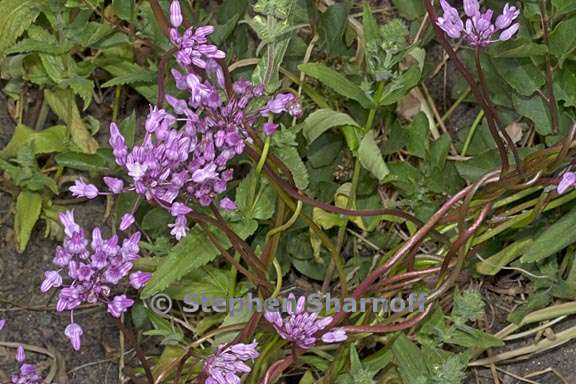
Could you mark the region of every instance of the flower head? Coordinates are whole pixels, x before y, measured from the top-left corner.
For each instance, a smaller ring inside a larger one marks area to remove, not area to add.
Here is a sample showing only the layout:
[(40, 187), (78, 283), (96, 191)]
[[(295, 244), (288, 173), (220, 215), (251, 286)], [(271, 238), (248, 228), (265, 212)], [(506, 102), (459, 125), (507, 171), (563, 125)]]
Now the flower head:
[[(463, 36), (466, 42), (473, 47), (484, 47), (496, 41), (505, 41), (510, 39), (519, 30), (519, 23), (512, 24), (518, 17), (520, 12), (516, 7), (506, 4), (501, 15), (497, 17), (494, 24), (493, 19), (494, 11), (490, 9), (483, 13), (481, 12), (479, 0), (464, 0), (464, 11), (467, 18), (464, 22), (460, 16), (457, 9), (453, 7), (445, 0), (440, 0), (441, 6), (444, 12), (443, 16), (436, 19), (436, 24), (448, 34), (451, 38), (458, 39)], [(493, 37), (496, 33), (500, 33), (497, 39)]]
[[(73, 211), (67, 211), (60, 214), (60, 219), (65, 228), (65, 237), (63, 246), (57, 247), (53, 261), (60, 269), (56, 271), (46, 271), (44, 280), (41, 286), (41, 291), (46, 292), (53, 288), (59, 288), (58, 300), (56, 306), (57, 312), (71, 311), (71, 317), (75, 309), (83, 303), (93, 304), (98, 303), (107, 304), (109, 312), (114, 316), (118, 316), (134, 304), (132, 300), (123, 295), (110, 298), (111, 287), (117, 284), (125, 277), (129, 275), (133, 267), (133, 262), (139, 258), (139, 247), (140, 233), (136, 232), (121, 241), (120, 237), (117, 233), (109, 238), (103, 238), (101, 229), (97, 227), (93, 229), (91, 238), (87, 237), (84, 230), (75, 222)], [(65, 334), (70, 340), (74, 349), (80, 349), (81, 326), (72, 322), (66, 329)], [(123, 218), (121, 226), (122, 231), (127, 229), (133, 221), (133, 217), (129, 216)], [(67, 284), (64, 284), (62, 274), (66, 275)]]
[[(288, 307), (288, 317), (283, 318), (279, 312), (265, 312), (265, 319), (272, 324), (276, 331), (282, 338), (291, 342), (303, 349), (308, 349), (315, 345), (317, 341), (318, 334), (332, 322), (332, 317), (317, 318), (317, 313), (305, 311), (305, 297), (301, 296), (297, 301), (295, 307), (292, 305)], [(339, 328), (333, 331), (324, 333), (321, 337), (323, 342), (328, 343), (342, 342), (347, 338), (345, 332)], [(288, 300), (292, 303), (296, 302), (293, 294), (290, 294)]]
[(92, 184), (88, 184), (82, 179), (77, 179), (74, 185), (69, 188), (69, 189), (73, 196), (78, 198), (85, 197), (83, 198), (93, 199), (99, 195), (99, 192), (96, 186)]
[(256, 351), (257, 343), (248, 344), (239, 343), (228, 347), (223, 345), (219, 346), (217, 352), (208, 358), (204, 363), (203, 370), (208, 376), (206, 380), (206, 384), (220, 384), (241, 383), (239, 375), (250, 372), (251, 368), (244, 362), (257, 358), (260, 354)]

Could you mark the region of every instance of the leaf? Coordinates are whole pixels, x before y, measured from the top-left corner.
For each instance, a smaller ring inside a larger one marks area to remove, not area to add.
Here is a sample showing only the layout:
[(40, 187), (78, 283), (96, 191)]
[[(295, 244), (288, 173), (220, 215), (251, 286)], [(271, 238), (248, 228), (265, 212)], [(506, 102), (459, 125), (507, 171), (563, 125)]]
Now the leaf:
[(493, 59), (493, 63), (500, 77), (510, 85), (515, 91), (524, 96), (530, 96), (544, 85), (546, 80), (542, 71), (534, 65), (531, 59), (525, 58), (527, 59)]
[(409, 153), (423, 159), (426, 157), (429, 150), (429, 126), (428, 119), (423, 112), (419, 112), (414, 118), (410, 125), (407, 129), (408, 135), (407, 149)]
[(0, 158), (5, 159), (15, 157), (22, 146), (33, 143), (33, 155), (57, 152), (62, 152), (68, 148), (67, 130), (66, 127), (61, 125), (50, 127), (40, 131), (36, 131), (22, 124), (16, 126), (13, 136), (10, 141), (0, 152)]
[(576, 226), (576, 208), (574, 208), (553, 224), (548, 226), (541, 234), (537, 236), (532, 245), (521, 258), (521, 263), (532, 263), (537, 262), (555, 254), (569, 245), (576, 242), (576, 238), (572, 232)]
[(421, 0), (392, 0), (393, 5), (396, 7), (401, 16), (409, 20), (412, 20), (420, 17), (424, 15), (425, 11), (424, 4)]
[(525, 239), (520, 241), (516, 241), (499, 252), (480, 262), (476, 266), (476, 271), (484, 275), (494, 276), (504, 267), (522, 255), (522, 254), (526, 248), (532, 245), (533, 241), (532, 239)]
[(17, 244), (17, 249), (19, 253), (22, 253), (25, 249), (30, 239), (32, 231), (40, 216), (42, 205), (42, 194), (26, 191), (21, 191), (17, 198), (16, 204), (15, 225), (15, 229)]
[[(172, 248), (172, 249), (154, 273), (152, 278), (147, 284), (142, 292), (142, 298), (147, 298), (166, 289), (173, 283), (179, 280), (187, 274), (205, 265), (216, 258), (220, 253), (210, 240), (198, 226), (194, 226), (182, 240)], [(242, 222), (229, 223), (232, 229), (240, 238), (245, 239), (256, 231), (258, 225), (256, 221), (251, 220)], [(215, 235), (226, 249), (232, 245), (225, 236), (215, 229)]]
[(343, 37), (345, 33), (348, 21), (348, 17), (351, 6), (351, 1), (344, 1), (330, 5), (324, 13), (320, 14), (318, 22), (318, 28), (321, 44), (326, 46), (327, 53), (333, 56), (344, 55), (346, 52), (346, 47), (343, 41)]
[(390, 172), (383, 158), (379, 148), (375, 140), (374, 133), (373, 131), (369, 131), (364, 137), (361, 142), (358, 151), (359, 159), (363, 167), (369, 171), (376, 179), (382, 182), (384, 179)]
[(53, 90), (45, 89), (44, 91), (45, 97), (50, 107), (58, 117), (68, 125), (73, 142), (85, 153), (95, 153), (98, 147), (98, 142), (91, 136), (87, 127), (81, 117), (78, 108), (76, 104), (74, 95), (70, 89), (57, 89)]
[(512, 100), (515, 110), (521, 115), (526, 117), (534, 122), (534, 126), (537, 132), (541, 135), (548, 135), (552, 133), (551, 122), (548, 108), (544, 100), (538, 94), (528, 98), (514, 94)]
[(132, 17), (132, 13), (134, 8), (134, 0), (112, 0), (112, 8), (115, 14), (121, 19), (126, 21), (130, 21)]
[[(116, 77), (125, 77), (131, 74), (148, 72), (145, 69), (135, 64), (123, 59), (113, 63), (103, 63), (101, 66), (104, 70), (110, 73)], [(136, 82), (134, 83), (128, 83), (131, 87), (143, 96), (152, 104), (156, 104), (157, 92), (157, 85), (149, 85)]]
[(125, 140), (126, 144), (129, 148), (133, 147), (135, 139), (136, 127), (136, 121), (135, 110), (133, 110), (131, 114), (122, 121), (119, 126), (120, 131)]
[(305, 165), (300, 156), (298, 152), (297, 148), (290, 146), (282, 146), (282, 147), (275, 149), (275, 154), (279, 157), (282, 162), (284, 162), (290, 171), (294, 179), (294, 181), (298, 189), (303, 190), (307, 189), (309, 184), (309, 175)]
[(57, 55), (66, 53), (71, 47), (67, 45), (59, 45), (44, 41), (27, 38), (20, 41), (13, 45), (5, 51), (6, 56), (7, 55), (18, 53), (25, 53), (36, 52)]
[(562, 71), (557, 71), (555, 75), (554, 84), (554, 91), (558, 100), (564, 101), (566, 107), (576, 107), (576, 73), (573, 65), (566, 65)]
[(119, 85), (124, 85), (136, 83), (154, 83), (156, 80), (155, 75), (151, 72), (143, 69), (139, 72), (125, 74), (114, 78), (102, 84), (103, 88), (116, 86)]
[(320, 81), (325, 85), (341, 95), (359, 102), (365, 109), (369, 109), (373, 104), (372, 100), (368, 97), (360, 87), (349, 80), (345, 76), (322, 64), (318, 63), (308, 63), (297, 66), (299, 69), (306, 74)]
[(576, 30), (576, 18), (572, 17), (559, 23), (550, 35), (550, 51), (559, 61), (561, 67), (565, 61), (576, 47), (576, 33), (573, 32)]
[(77, 76), (76, 77), (62, 81), (59, 86), (69, 86), (73, 90), (75, 94), (82, 98), (83, 102), (83, 108), (84, 112), (90, 105), (93, 97), (94, 85), (93, 81)]
[(4, 55), (5, 50), (13, 44), (35, 20), (39, 13), (39, 7), (41, 3), (37, 0), (2, 0), (0, 3), (0, 57)]
[(494, 44), (489, 47), (488, 51), (492, 57), (499, 58), (525, 58), (537, 56), (543, 56), (546, 52), (546, 47), (541, 44), (534, 43), (531, 39), (519, 37), (519, 38), (512, 39), (498, 44)]
[(85, 171), (96, 171), (103, 172), (108, 171), (116, 166), (110, 150), (108, 149), (100, 149), (94, 154), (90, 154), (78, 152), (66, 152), (60, 153), (55, 156), (55, 160), (58, 165), (69, 168)]
[(339, 126), (348, 126), (359, 127), (358, 123), (347, 114), (328, 109), (321, 109), (312, 113), (305, 119), (302, 133), (309, 143), (314, 142), (318, 137), (331, 128)]
[(552, 3), (556, 9), (557, 13), (559, 13), (555, 16), (566, 13), (571, 12), (576, 10), (576, 2), (575, 4), (573, 0), (552, 0)]
[(399, 372), (404, 383), (416, 383), (420, 382), (422, 377), (427, 377), (429, 374), (426, 364), (422, 364), (424, 357), (420, 349), (401, 332), (392, 346), (392, 351), (399, 368)]

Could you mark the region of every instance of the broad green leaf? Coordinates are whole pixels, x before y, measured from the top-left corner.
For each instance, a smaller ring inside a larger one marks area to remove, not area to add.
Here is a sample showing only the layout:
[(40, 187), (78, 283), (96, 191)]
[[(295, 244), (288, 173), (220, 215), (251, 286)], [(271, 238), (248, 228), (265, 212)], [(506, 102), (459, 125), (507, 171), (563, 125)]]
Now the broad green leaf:
[(17, 249), (20, 253), (24, 251), (29, 241), (33, 229), (40, 216), (42, 205), (42, 194), (25, 191), (21, 191), (17, 198), (16, 204), (15, 225), (15, 229), (17, 244)]
[(298, 65), (299, 69), (306, 74), (318, 80), (331, 89), (343, 96), (358, 102), (366, 109), (370, 108), (373, 104), (370, 99), (359, 86), (352, 82), (343, 75), (324, 65), (319, 63), (309, 63)]
[(576, 33), (573, 32), (576, 30), (576, 18), (572, 17), (559, 23), (550, 35), (550, 49), (552, 53), (559, 61), (561, 67), (564, 62), (576, 48)]
[(526, 240), (516, 241), (499, 252), (480, 262), (476, 266), (477, 272), (484, 275), (494, 276), (504, 267), (522, 255), (525, 250), (533, 244), (533, 239), (524, 239)]
[[(121, 59), (113, 63), (103, 63), (101, 67), (116, 77), (125, 78), (131, 74), (147, 72), (146, 70), (139, 66), (126, 60)], [(155, 104), (157, 96), (157, 86), (144, 84), (140, 82), (136, 82), (128, 84), (136, 91), (146, 98), (148, 102)]]
[(410, 125), (407, 129), (408, 135), (407, 149), (409, 153), (423, 159), (426, 157), (429, 150), (430, 143), (429, 136), (429, 124), (428, 119), (423, 112), (419, 112), (414, 118)]
[(407, 18), (405, 19), (412, 20), (418, 18), (424, 15), (425, 11), (424, 3), (420, 0), (392, 0), (393, 5), (394, 5), (402, 17)]
[(542, 70), (541, 70), (533, 63), (531, 59), (525, 58), (527, 59), (493, 59), (493, 63), (496, 70), (503, 80), (507, 82), (515, 91), (524, 96), (530, 96), (544, 85), (546, 81)]
[(543, 56), (546, 52), (546, 48), (544, 45), (535, 43), (529, 38), (523, 38), (519, 37), (505, 42), (491, 45), (488, 49), (488, 51), (492, 57), (499, 58), (527, 58), (537, 56)]
[[(172, 248), (172, 249), (154, 273), (152, 278), (147, 284), (142, 292), (142, 298), (147, 298), (166, 289), (173, 283), (179, 280), (189, 273), (205, 265), (216, 258), (219, 254), (219, 252), (206, 235), (198, 226), (194, 226), (182, 240)], [(256, 231), (258, 225), (256, 221), (250, 220), (251, 221), (229, 223), (232, 229), (240, 238), (245, 239)], [(229, 248), (231, 245), (228, 239), (220, 231), (215, 230), (215, 235), (225, 248)]]
[(557, 14), (562, 14), (575, 11), (576, 9), (576, 3), (572, 0), (552, 0), (552, 3), (556, 9)]
[(373, 44), (378, 44), (380, 40), (380, 33), (377, 21), (370, 6), (369, 2), (364, 2), (363, 9), (363, 18), (362, 16), (363, 25), (364, 39), (366, 46)]
[(67, 130), (65, 126), (58, 125), (40, 131), (36, 131), (22, 124), (16, 126), (15, 131), (10, 141), (0, 152), (0, 158), (5, 159), (15, 157), (22, 146), (32, 143), (33, 152), (35, 155), (40, 154), (58, 152), (62, 152), (68, 148)]
[(275, 198), (276, 196), (274, 190), (270, 184), (266, 182), (259, 182), (260, 179), (255, 172), (252, 172), (241, 181), (236, 191), (236, 198), (235, 200), (239, 209), (246, 218), (260, 220), (267, 220), (272, 217), (275, 209)]
[(542, 135), (548, 135), (552, 133), (551, 122), (548, 106), (547, 105), (540, 95), (535, 95), (531, 97), (524, 97), (514, 94), (512, 99), (515, 110), (521, 115), (528, 118), (534, 122), (534, 126), (537, 132)]
[(0, 3), (0, 56), (3, 56), (6, 49), (10, 47), (24, 32), (35, 20), (39, 13), (39, 7), (42, 3), (38, 0), (2, 0)]
[(136, 12), (134, 9), (134, 0), (112, 0), (112, 8), (117, 16), (121, 19), (126, 21), (130, 21), (132, 17), (132, 12)]
[(359, 159), (363, 167), (369, 171), (375, 178), (381, 182), (390, 172), (382, 156), (382, 154), (375, 140), (374, 133), (373, 131), (369, 131), (364, 137), (361, 142), (358, 151)]
[(326, 11), (319, 16), (318, 25), (318, 29), (320, 37), (320, 44), (326, 47), (328, 54), (333, 56), (344, 55), (346, 52), (347, 48), (344, 43), (343, 38), (348, 22), (348, 17), (351, 6), (351, 1), (342, 1), (330, 5)]
[(134, 111), (119, 124), (119, 129), (124, 138), (125, 138), (126, 144), (129, 148), (133, 147), (135, 139), (136, 127), (136, 120), (135, 109)]
[(558, 100), (564, 101), (566, 107), (576, 107), (576, 74), (574, 66), (571, 62), (570, 65), (566, 65), (561, 71), (556, 71), (555, 75), (554, 84), (554, 91)]
[(104, 172), (116, 167), (110, 150), (106, 149), (99, 149), (96, 153), (92, 154), (77, 152), (66, 152), (60, 153), (55, 156), (55, 160), (58, 165), (69, 168), (86, 171), (97, 171)]
[(49, 106), (59, 118), (65, 122), (69, 128), (73, 143), (77, 145), (84, 153), (95, 153), (98, 147), (98, 143), (91, 135), (86, 125), (80, 115), (75, 99), (74, 95), (70, 89), (55, 89), (53, 90), (45, 89), (44, 94)]
[(143, 69), (141, 71), (133, 73), (128, 73), (114, 78), (102, 84), (103, 88), (116, 86), (119, 85), (130, 85), (136, 83), (153, 83), (156, 81), (156, 77), (153, 73)]
[(310, 114), (305, 120), (303, 124), (303, 134), (309, 143), (314, 142), (318, 137), (331, 128), (341, 126), (346, 126), (359, 127), (358, 123), (348, 115), (344, 113), (334, 111), (330, 109), (320, 109)]
[(527, 249), (525, 254), (521, 258), (521, 263), (534, 263), (553, 255), (576, 241), (576, 237), (573, 235), (573, 231), (576, 226), (576, 208), (574, 208), (553, 224), (548, 226), (541, 234), (536, 237), (533, 244)]
[(422, 364), (424, 357), (420, 349), (401, 332), (392, 346), (392, 350), (401, 376), (404, 383), (416, 383), (421, 382), (421, 377), (427, 377), (429, 374), (426, 364)]
[(297, 148), (290, 146), (283, 146), (274, 150), (275, 154), (284, 162), (292, 174), (295, 183), (298, 189), (303, 190), (307, 189), (309, 182), (309, 175), (307, 170), (298, 152)]

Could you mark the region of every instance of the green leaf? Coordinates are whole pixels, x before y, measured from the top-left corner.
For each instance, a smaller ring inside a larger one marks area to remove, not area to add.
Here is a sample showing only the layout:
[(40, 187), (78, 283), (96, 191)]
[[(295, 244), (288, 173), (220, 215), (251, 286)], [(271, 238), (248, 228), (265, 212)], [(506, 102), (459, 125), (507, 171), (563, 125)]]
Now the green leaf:
[(555, 75), (554, 84), (554, 91), (558, 100), (564, 101), (566, 107), (576, 107), (576, 74), (574, 66), (571, 64), (564, 67), (562, 71), (556, 71)]
[(124, 138), (125, 138), (126, 144), (129, 148), (133, 147), (135, 139), (136, 127), (136, 121), (135, 110), (133, 110), (131, 114), (122, 121), (119, 126), (119, 129)]
[(55, 160), (58, 165), (69, 168), (86, 171), (95, 171), (104, 172), (116, 167), (112, 155), (108, 149), (100, 149), (94, 154), (90, 154), (78, 152), (66, 152), (60, 153), (55, 156)]
[(5, 159), (15, 157), (22, 146), (32, 143), (33, 155), (48, 153), (59, 152), (65, 151), (68, 147), (67, 130), (65, 126), (60, 125), (51, 127), (40, 131), (36, 131), (22, 124), (16, 126), (15, 131), (10, 141), (0, 152), (0, 158)]
[(18, 53), (27, 53), (36, 52), (57, 55), (66, 53), (71, 47), (67, 45), (59, 45), (44, 41), (27, 38), (20, 41), (13, 45), (5, 51), (6, 56), (7, 55)]
[(119, 85), (124, 85), (138, 83), (153, 83), (156, 81), (156, 77), (153, 73), (142, 68), (140, 72), (130, 73), (125, 74), (116, 77), (102, 84), (103, 88), (116, 86)]
[[(142, 292), (142, 298), (147, 298), (166, 289), (173, 283), (179, 280), (187, 274), (205, 265), (216, 258), (220, 253), (210, 240), (198, 226), (194, 226), (189, 232), (179, 243), (174, 246), (163, 262), (154, 273), (152, 278), (147, 284)], [(231, 226), (238, 236), (244, 239), (253, 234), (257, 227), (257, 222), (253, 221), (232, 223)], [(225, 248), (229, 248), (231, 245), (227, 238), (219, 232), (215, 232), (215, 234)]]
[(533, 121), (536, 131), (541, 135), (548, 135), (552, 133), (551, 122), (548, 106), (542, 98), (541, 96), (537, 95), (530, 97), (524, 97), (514, 94), (512, 100), (515, 110), (521, 115)]
[(134, 8), (134, 0), (112, 0), (112, 8), (117, 16), (121, 19), (126, 21), (130, 21), (132, 17), (132, 13)]
[(35, 20), (39, 13), (39, 7), (41, 3), (37, 0), (2, 0), (0, 3), (0, 57), (4, 55), (5, 50), (13, 44)]
[(410, 125), (407, 129), (408, 135), (407, 149), (409, 153), (423, 159), (426, 157), (429, 150), (429, 124), (428, 119), (423, 112), (419, 112), (414, 118)]
[(17, 198), (16, 204), (15, 225), (15, 229), (17, 245), (17, 249), (20, 253), (24, 251), (29, 241), (33, 229), (40, 216), (42, 205), (42, 194), (25, 191), (21, 191)]
[(553, 54), (559, 61), (561, 67), (565, 61), (576, 47), (576, 33), (573, 32), (576, 30), (576, 18), (572, 17), (559, 23), (550, 36), (550, 49)]
[(330, 5), (324, 13), (320, 14), (318, 24), (318, 29), (320, 37), (320, 43), (324, 46), (325, 44), (328, 54), (333, 56), (344, 55), (346, 52), (346, 47), (343, 41), (343, 37), (345, 33), (348, 21), (348, 17), (351, 6), (351, 1), (343, 1), (341, 2)]
[(541, 234), (537, 236), (532, 245), (527, 249), (525, 254), (521, 258), (521, 263), (530, 263), (537, 262), (555, 254), (569, 245), (576, 242), (576, 238), (572, 232), (576, 226), (576, 208), (574, 208), (553, 224), (548, 226)]
[(555, 15), (558, 16), (558, 14), (563, 14), (575, 11), (576, 9), (576, 2), (575, 4), (573, 0), (552, 0), (552, 3), (556, 9), (557, 14)]
[(297, 66), (299, 69), (306, 74), (320, 81), (325, 85), (341, 95), (358, 102), (366, 109), (372, 108), (373, 103), (360, 87), (349, 80), (345, 76), (322, 64), (316, 63), (308, 63)]
[(424, 4), (421, 0), (392, 0), (393, 5), (396, 7), (401, 16), (409, 20), (413, 20), (420, 17), (424, 15), (425, 11)]
[(309, 175), (305, 165), (300, 156), (298, 152), (297, 148), (290, 146), (283, 146), (274, 150), (274, 153), (279, 157), (282, 162), (284, 162), (290, 171), (294, 179), (294, 181), (298, 189), (303, 190), (307, 189), (309, 184)]
[(70, 89), (56, 89), (52, 90), (46, 89), (44, 91), (46, 101), (55, 114), (68, 125), (73, 143), (77, 145), (82, 152), (91, 153), (95, 153), (98, 147), (98, 143), (91, 135), (86, 125), (80, 115), (75, 99), (74, 95)]
[(429, 374), (426, 364), (422, 364), (424, 357), (420, 349), (401, 332), (392, 346), (392, 351), (399, 368), (399, 372), (404, 383), (416, 383), (421, 382), (421, 377), (427, 377)]
[(544, 85), (546, 80), (543, 73), (531, 60), (532, 59), (525, 59), (493, 59), (493, 63), (500, 77), (510, 85), (515, 91), (524, 96), (530, 96)]
[[(128, 76), (135, 73), (148, 73), (148, 71), (137, 65), (126, 60), (118, 58), (120, 59), (113, 63), (103, 63), (101, 66), (104, 70), (110, 73), (116, 77), (125, 78)], [(152, 104), (156, 104), (157, 92), (157, 85), (148, 85), (141, 82), (136, 82), (132, 83), (128, 83), (131, 87), (139, 93)]]
[(310, 114), (305, 120), (303, 124), (303, 134), (309, 143), (314, 142), (318, 137), (331, 128), (341, 126), (346, 126), (359, 127), (358, 123), (348, 115), (344, 113), (334, 111), (330, 109), (320, 109)]
[(527, 58), (537, 56), (543, 56), (546, 52), (546, 48), (544, 45), (535, 43), (529, 38), (517, 38), (504, 42), (491, 45), (488, 49), (488, 51), (492, 57), (499, 58)]
[(236, 196), (235, 200), (240, 211), (246, 218), (260, 220), (267, 220), (272, 217), (275, 209), (275, 193), (271, 185), (266, 182), (259, 182), (260, 179), (253, 170), (249, 175), (242, 180), (236, 190)]
[(92, 101), (94, 89), (94, 85), (93, 81), (77, 76), (76, 77), (62, 81), (59, 86), (69, 86), (73, 91), (77, 95), (82, 98), (83, 101), (84, 111), (89, 107)]
[(381, 152), (375, 140), (374, 133), (373, 131), (369, 131), (364, 137), (361, 142), (358, 151), (359, 159), (363, 167), (369, 171), (375, 178), (381, 182), (390, 172), (384, 160)]
[(494, 276), (504, 267), (522, 255), (525, 249), (531, 246), (534, 241), (531, 239), (523, 239), (525, 240), (516, 241), (499, 252), (480, 262), (476, 266), (476, 271), (484, 275)]

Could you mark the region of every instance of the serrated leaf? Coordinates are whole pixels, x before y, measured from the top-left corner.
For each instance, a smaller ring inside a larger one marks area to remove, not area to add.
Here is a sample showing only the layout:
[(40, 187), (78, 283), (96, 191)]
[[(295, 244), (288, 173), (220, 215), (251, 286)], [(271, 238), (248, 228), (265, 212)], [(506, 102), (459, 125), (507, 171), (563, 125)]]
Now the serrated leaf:
[(19, 253), (24, 251), (29, 241), (33, 229), (40, 216), (42, 205), (42, 194), (26, 191), (22, 191), (18, 196), (16, 202), (15, 229), (17, 244), (17, 249)]
[(57, 89), (53, 90), (45, 89), (45, 97), (48, 104), (55, 114), (68, 125), (73, 142), (84, 152), (89, 153), (95, 153), (98, 147), (98, 143), (91, 135), (86, 125), (82, 119), (76, 103), (74, 95), (70, 89)]
[(319, 63), (308, 63), (299, 65), (298, 68), (306, 74), (322, 82), (326, 86), (343, 96), (356, 101), (360, 103), (364, 108), (369, 109), (373, 104), (372, 100), (369, 98), (359, 86), (348, 79), (343, 75), (324, 65)]
[[(136, 64), (123, 60), (112, 63), (105, 63), (101, 65), (102, 68), (116, 77), (125, 78), (125, 77), (135, 73), (143, 73), (144, 69)], [(157, 96), (157, 85), (148, 85), (141, 83), (135, 82), (129, 84), (131, 87), (147, 99), (151, 104), (155, 104)]]
[(90, 105), (92, 101), (94, 85), (93, 81), (77, 76), (70, 79), (65, 80), (59, 84), (62, 86), (69, 86), (73, 91), (77, 95), (82, 98), (83, 102), (83, 110), (86, 110)]
[(369, 131), (364, 137), (361, 142), (358, 151), (359, 159), (363, 167), (367, 170), (379, 181), (383, 181), (384, 179), (390, 172), (384, 160), (381, 152), (375, 140), (374, 133), (373, 131)]
[(39, 13), (40, 2), (37, 0), (2, 0), (0, 3), (0, 56), (4, 55), (6, 49), (10, 47), (24, 32), (35, 20)]
[(536, 237), (532, 246), (527, 249), (525, 254), (521, 258), (521, 263), (534, 263), (553, 255), (559, 251), (576, 242), (576, 238), (573, 234), (573, 230), (576, 226), (576, 208), (574, 208), (553, 224), (549, 225), (541, 234)]
[(65, 46), (49, 43), (51, 42), (37, 40), (29, 38), (27, 38), (20, 41), (13, 45), (5, 51), (5, 54), (26, 53), (36, 52), (57, 55), (66, 53), (70, 48), (70, 46), (64, 45)]
[(22, 124), (16, 126), (13, 136), (10, 141), (0, 152), (0, 157), (5, 159), (15, 157), (22, 146), (33, 143), (33, 151), (34, 155), (47, 153), (60, 152), (66, 150), (68, 146), (67, 131), (66, 127), (61, 125), (50, 127), (40, 131), (36, 131)]
[(318, 137), (331, 128), (342, 126), (348, 126), (359, 127), (358, 123), (347, 114), (328, 109), (320, 109), (310, 114), (305, 120), (303, 124), (303, 129), (302, 133), (309, 143), (314, 142)]

